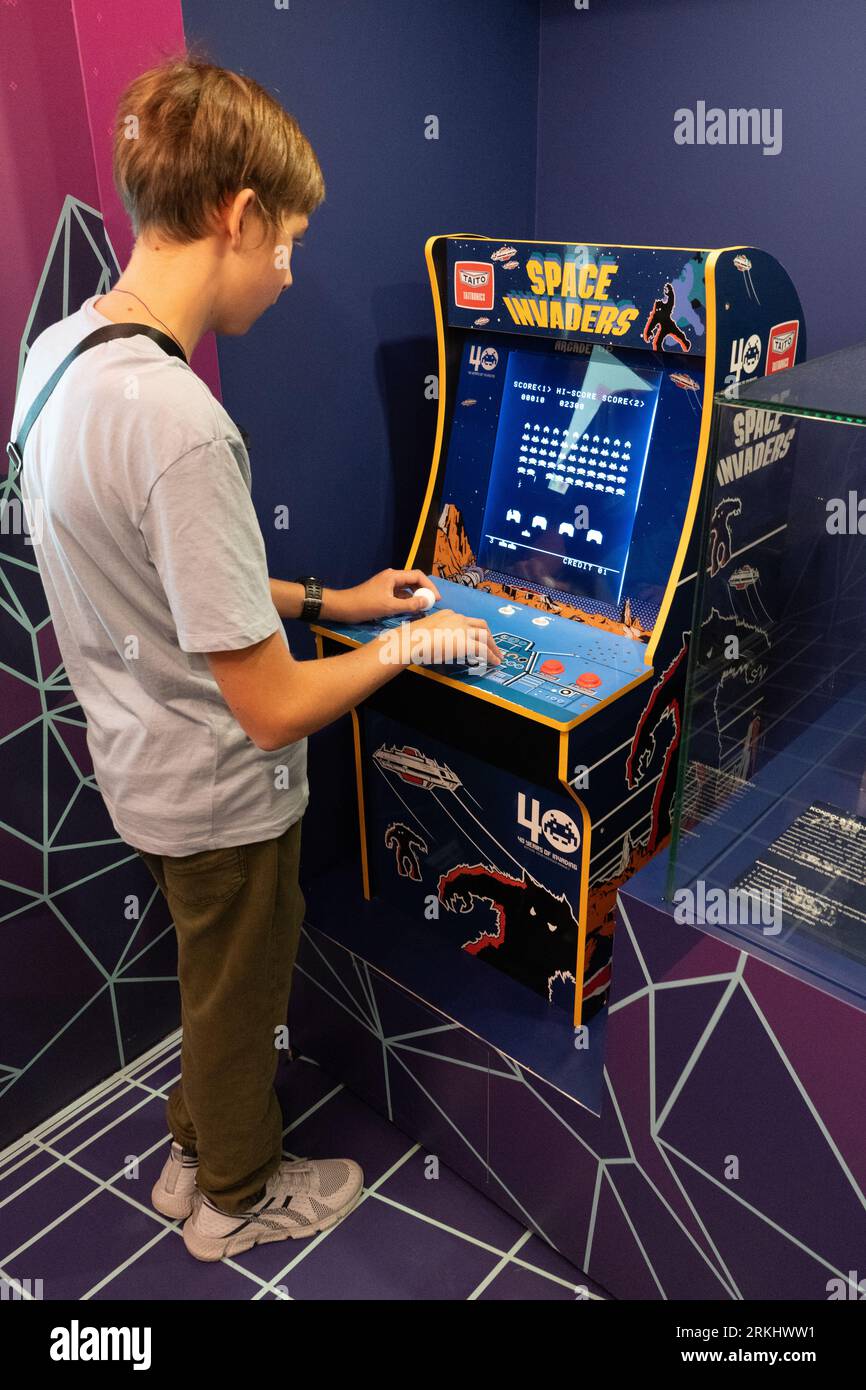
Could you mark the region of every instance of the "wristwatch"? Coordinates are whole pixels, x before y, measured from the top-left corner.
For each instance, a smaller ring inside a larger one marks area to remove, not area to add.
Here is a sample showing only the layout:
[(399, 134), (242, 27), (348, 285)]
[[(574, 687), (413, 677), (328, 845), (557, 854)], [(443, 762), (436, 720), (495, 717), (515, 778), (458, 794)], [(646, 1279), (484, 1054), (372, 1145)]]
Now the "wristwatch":
[(302, 610), (299, 616), (301, 621), (314, 622), (318, 620), (322, 606), (323, 586), (320, 580), (313, 576), (298, 577), (296, 582), (304, 585), (305, 591), (305, 597)]

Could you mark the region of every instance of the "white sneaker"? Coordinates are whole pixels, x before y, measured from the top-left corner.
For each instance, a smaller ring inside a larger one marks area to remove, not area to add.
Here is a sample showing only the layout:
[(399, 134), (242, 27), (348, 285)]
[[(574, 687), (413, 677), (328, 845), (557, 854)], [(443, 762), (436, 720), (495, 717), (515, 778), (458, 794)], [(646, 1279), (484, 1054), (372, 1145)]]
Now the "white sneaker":
[(363, 1171), (357, 1163), (349, 1159), (324, 1159), (282, 1163), (266, 1182), (264, 1195), (242, 1212), (233, 1214), (223, 1212), (198, 1190), (193, 1212), (183, 1225), (182, 1234), (187, 1249), (197, 1260), (212, 1261), (244, 1252), (256, 1244), (311, 1236), (338, 1223), (354, 1208), (363, 1191)]

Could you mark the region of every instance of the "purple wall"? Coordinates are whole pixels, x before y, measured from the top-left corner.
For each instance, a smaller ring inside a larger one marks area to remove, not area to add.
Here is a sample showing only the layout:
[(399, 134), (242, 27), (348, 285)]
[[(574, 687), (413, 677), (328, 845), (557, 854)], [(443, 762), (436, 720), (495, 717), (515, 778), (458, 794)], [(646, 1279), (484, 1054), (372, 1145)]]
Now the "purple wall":
[[(536, 237), (697, 246), (751, 244), (773, 253), (788, 270), (803, 302), (812, 358), (866, 338), (866, 279), (862, 255), (862, 188), (866, 154), (866, 102), (863, 97), (863, 56), (866, 51), (866, 7), (861, 0), (836, 0), (828, 7), (804, 0), (591, 0), (587, 11), (576, 11), (571, 0), (542, 0)], [(674, 111), (703, 101), (710, 107), (782, 108), (782, 152), (765, 156), (760, 147), (677, 145), (674, 140)]]

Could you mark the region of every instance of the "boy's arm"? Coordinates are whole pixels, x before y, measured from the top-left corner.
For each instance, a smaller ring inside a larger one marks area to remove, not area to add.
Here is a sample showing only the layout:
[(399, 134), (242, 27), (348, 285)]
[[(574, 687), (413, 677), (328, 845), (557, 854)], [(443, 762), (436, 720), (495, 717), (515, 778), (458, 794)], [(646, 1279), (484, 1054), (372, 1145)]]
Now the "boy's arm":
[[(271, 596), (275, 607), (281, 618), (296, 619), (301, 615), (305, 595), (304, 586), (298, 583), (269, 578)], [(339, 614), (339, 591), (323, 587), (321, 617), (335, 621), (341, 621)]]
[[(271, 751), (295, 742), (347, 712), (402, 669), (402, 657), (379, 638), (349, 653), (316, 661), (296, 661), (289, 650), (280, 622), (267, 572), (264, 543), (252, 501), (227, 440), (206, 440), (171, 462), (151, 488), (139, 525), (146, 556), (161, 580), (182, 651), (204, 655), (228, 705), (253, 743)], [(348, 621), (389, 612), (418, 612), (422, 603), (412, 595), (397, 597), (397, 588), (423, 584), (426, 578), (420, 571), (388, 570), (351, 590), (331, 591), (340, 607), (348, 599)], [(463, 634), (465, 651), (473, 644), (496, 664), (500, 658), (486, 623), (443, 610), (415, 620), (413, 629), (445, 628)], [(433, 661), (436, 642), (430, 643), (431, 657), (413, 655), (413, 660)], [(445, 660), (451, 645), (444, 642)]]
[[(229, 708), (252, 742), (270, 752), (308, 736), (349, 711), (409, 665), (408, 643), (390, 643), (388, 633), (346, 653), (317, 660), (299, 661), (292, 656), (282, 632), (278, 631), (248, 647), (205, 652), (210, 669)], [(440, 658), (434, 632), (449, 633), (454, 640), (444, 646), (498, 666), (502, 656), (485, 621), (442, 610), (413, 624), (415, 634), (425, 633), (431, 660)]]
[[(323, 588), (321, 615), (323, 621), (350, 623), (367, 621), (404, 612), (408, 613), (420, 611), (423, 605), (411, 591), (420, 586), (431, 588), (438, 600), (442, 596), (435, 584), (420, 570), (385, 569), (359, 585), (346, 589)], [(304, 587), (299, 583), (269, 578), (271, 596), (278, 614), (283, 618), (298, 618), (302, 610), (304, 598)]]
[(248, 648), (206, 653), (208, 664), (225, 700), (241, 727), (258, 747), (272, 751), (307, 736), (341, 716), (398, 673), (403, 666), (383, 661), (384, 649), (377, 640), (339, 656), (300, 662), (292, 656), (280, 631)]

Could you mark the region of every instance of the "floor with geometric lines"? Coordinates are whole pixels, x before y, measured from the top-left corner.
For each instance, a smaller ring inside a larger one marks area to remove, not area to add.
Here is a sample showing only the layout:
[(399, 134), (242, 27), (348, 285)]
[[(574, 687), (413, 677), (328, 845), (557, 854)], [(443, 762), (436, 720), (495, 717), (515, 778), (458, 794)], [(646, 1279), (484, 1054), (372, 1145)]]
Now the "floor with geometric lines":
[(164, 1101), (180, 1070), (180, 1034), (176, 1034), (0, 1155), (0, 1276), (20, 1285), (24, 1298), (145, 1301), (197, 1299), (236, 1300), (583, 1300), (609, 1297), (535, 1235), (443, 1165), (433, 1178), (429, 1154), (305, 1056), (279, 1065), (277, 1085), (285, 1118), (284, 1157), (350, 1155), (364, 1168), (365, 1188), (359, 1205), (339, 1225), (308, 1240), (273, 1242), (212, 1265), (195, 1260), (184, 1250), (179, 1224), (160, 1215), (150, 1206), (149, 1193), (169, 1150)]

